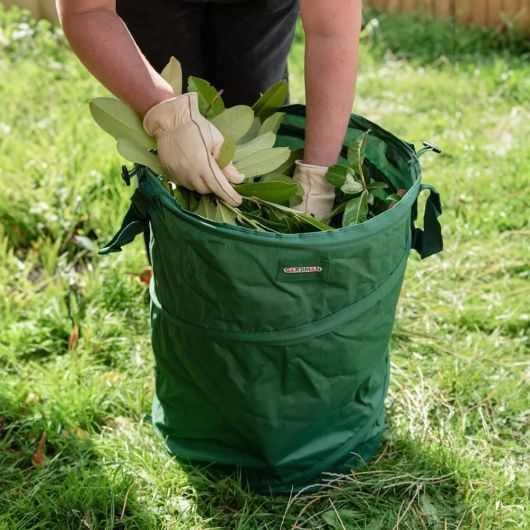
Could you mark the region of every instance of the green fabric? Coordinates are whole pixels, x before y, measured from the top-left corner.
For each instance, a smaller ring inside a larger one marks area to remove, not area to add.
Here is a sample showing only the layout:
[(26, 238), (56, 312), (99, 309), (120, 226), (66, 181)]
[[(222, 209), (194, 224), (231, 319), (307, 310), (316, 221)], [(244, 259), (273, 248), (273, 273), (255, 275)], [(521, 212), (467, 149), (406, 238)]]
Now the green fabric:
[[(205, 464), (216, 477), (238, 470), (253, 490), (261, 492), (287, 493), (326, 480), (322, 472), (344, 472), (375, 454), (384, 430), (384, 402), (389, 380), (389, 344), (397, 304), (411, 244), (424, 256), (441, 250), (441, 234), (437, 217), (441, 212), (438, 195), (430, 186), (430, 205), (425, 212), (423, 232), (414, 227), (417, 197), (421, 188), (421, 170), (413, 148), (367, 120), (352, 115), (347, 140), (365, 129), (373, 131), (366, 153), (372, 169), (396, 189), (403, 187), (409, 192), (392, 209), (357, 226), (325, 232), (298, 234), (270, 234), (212, 222), (182, 210), (149, 171), (140, 167), (138, 186), (122, 228), (101, 253), (115, 252), (150, 222), (153, 278), (150, 284), (152, 340), (155, 362), (156, 389), (153, 406), (153, 423), (171, 452), (184, 463)], [(295, 148), (303, 145), (304, 107), (290, 106), (277, 143)], [(291, 275), (284, 271), (303, 266), (309, 271)]]

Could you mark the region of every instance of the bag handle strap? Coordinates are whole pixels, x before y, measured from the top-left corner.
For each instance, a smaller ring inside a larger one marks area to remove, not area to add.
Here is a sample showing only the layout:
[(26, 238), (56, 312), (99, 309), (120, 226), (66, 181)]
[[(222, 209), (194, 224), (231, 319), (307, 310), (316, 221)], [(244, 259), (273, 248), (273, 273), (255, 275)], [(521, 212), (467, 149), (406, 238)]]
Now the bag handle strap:
[(442, 207), (439, 193), (434, 186), (427, 184), (421, 184), (420, 189), (420, 193), (425, 190), (429, 190), (429, 194), (425, 206), (423, 221), (423, 229), (417, 228), (414, 223), (417, 218), (417, 203), (414, 204), (412, 215), (412, 246), (420, 255), (422, 260), (443, 250), (443, 239), (441, 227), (438, 218), (442, 213)]
[(150, 213), (153, 207), (152, 201), (143, 193), (137, 188), (131, 198), (131, 205), (126, 213), (119, 230), (113, 237), (98, 253), (101, 255), (105, 255), (116, 252), (121, 252), (123, 246), (130, 243), (135, 239), (137, 235), (142, 234), (149, 226)]

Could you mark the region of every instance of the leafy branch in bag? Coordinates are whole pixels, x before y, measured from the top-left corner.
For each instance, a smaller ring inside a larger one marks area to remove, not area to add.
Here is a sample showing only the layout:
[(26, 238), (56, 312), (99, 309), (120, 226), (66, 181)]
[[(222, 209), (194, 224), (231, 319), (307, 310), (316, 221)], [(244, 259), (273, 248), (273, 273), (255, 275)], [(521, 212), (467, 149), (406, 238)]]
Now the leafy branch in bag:
[(367, 130), (354, 139), (347, 149), (347, 165), (337, 164), (330, 167), (326, 175), (327, 181), (337, 188), (338, 204), (325, 220), (329, 222), (335, 221), (342, 214), (340, 226), (345, 227), (355, 225), (366, 221), (369, 217), (381, 213), (396, 204), (402, 198), (404, 190), (400, 190), (395, 194), (389, 195), (384, 191), (390, 186), (386, 183), (371, 178), (371, 172), (365, 164), (365, 156), (370, 130)]
[[(292, 178), (295, 160), (303, 157), (303, 150), (292, 151), (286, 147), (275, 147), (276, 136), (284, 116), (279, 110), (284, 104), (288, 90), (287, 81), (280, 81), (265, 91), (252, 107), (243, 105), (226, 108), (221, 93), (206, 80), (191, 76), (188, 80), (188, 91), (198, 93), (199, 110), (225, 137), (216, 161), (221, 169), (233, 163), (237, 170), (245, 176), (245, 182), (233, 186), (244, 199), (238, 209), (230, 206), (212, 194), (201, 195), (169, 181), (157, 152), (155, 139), (144, 132), (141, 118), (135, 111), (118, 99), (106, 97), (93, 99), (90, 103), (91, 114), (100, 127), (116, 139), (118, 151), (125, 159), (150, 169), (182, 208), (213, 221), (265, 231), (283, 233), (328, 230), (335, 226), (349, 226), (363, 222), (370, 214), (374, 215), (394, 205), (400, 198), (400, 190), (389, 197), (381, 193), (388, 185), (373, 181), (364, 163), (369, 130), (354, 140), (348, 150), (348, 165), (338, 164), (330, 167), (326, 177), (337, 189), (336, 209), (323, 221), (319, 221), (292, 208), (303, 200), (303, 190)], [(182, 70), (179, 62), (173, 56), (161, 73), (178, 97), (182, 92)]]

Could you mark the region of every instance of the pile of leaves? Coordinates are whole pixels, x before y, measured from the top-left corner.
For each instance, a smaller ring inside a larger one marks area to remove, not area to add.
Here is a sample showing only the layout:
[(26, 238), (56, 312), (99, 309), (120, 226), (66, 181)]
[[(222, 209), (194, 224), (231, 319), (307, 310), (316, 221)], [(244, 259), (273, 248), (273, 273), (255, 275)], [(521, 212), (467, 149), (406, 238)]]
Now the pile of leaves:
[[(183, 209), (217, 222), (241, 226), (261, 231), (281, 233), (295, 233), (327, 230), (359, 223), (393, 205), (404, 193), (387, 196), (384, 190), (387, 184), (373, 180), (364, 164), (365, 152), (369, 131), (361, 134), (351, 145), (348, 151), (348, 165), (335, 165), (329, 168), (326, 179), (337, 188), (337, 198), (333, 212), (323, 222), (292, 208), (303, 200), (303, 190), (292, 178), (296, 160), (303, 157), (302, 150), (292, 151), (286, 147), (275, 147), (276, 136), (285, 114), (279, 110), (284, 105), (288, 92), (287, 81), (281, 81), (270, 87), (252, 106), (240, 105), (226, 108), (222, 98), (222, 93), (205, 80), (190, 75), (187, 90), (198, 94), (199, 111), (222, 133), (225, 140), (216, 161), (222, 169), (232, 162), (239, 172), (245, 175), (245, 182), (233, 186), (243, 198), (242, 204), (236, 209), (213, 194), (199, 194), (169, 181), (157, 152), (155, 139), (144, 132), (140, 115), (118, 99), (105, 97), (93, 99), (90, 103), (91, 114), (98, 125), (117, 140), (117, 149), (125, 159), (150, 168)], [(161, 75), (170, 83), (176, 95), (182, 94), (182, 71), (179, 63), (173, 56)]]

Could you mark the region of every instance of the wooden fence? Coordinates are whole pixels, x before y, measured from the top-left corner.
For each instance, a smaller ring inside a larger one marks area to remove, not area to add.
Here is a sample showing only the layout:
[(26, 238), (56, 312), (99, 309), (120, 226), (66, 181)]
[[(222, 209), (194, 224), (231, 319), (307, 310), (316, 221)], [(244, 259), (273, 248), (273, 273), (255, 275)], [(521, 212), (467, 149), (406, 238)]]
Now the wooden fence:
[(387, 12), (412, 11), (431, 14), (439, 18), (451, 19), (466, 24), (484, 26), (501, 27), (506, 25), (506, 21), (511, 21), (527, 32), (530, 28), (530, 0), (364, 0), (364, 5), (373, 7)]
[[(439, 18), (448, 18), (465, 24), (484, 25), (498, 27), (505, 25), (506, 20), (513, 21), (522, 29), (530, 31), (530, 0), (364, 0), (364, 5), (390, 12), (405, 11), (413, 11), (432, 14)], [(46, 18), (56, 21), (57, 17), (54, 0), (0, 0), (4, 4), (8, 6), (15, 4), (30, 10), (35, 18)]]

